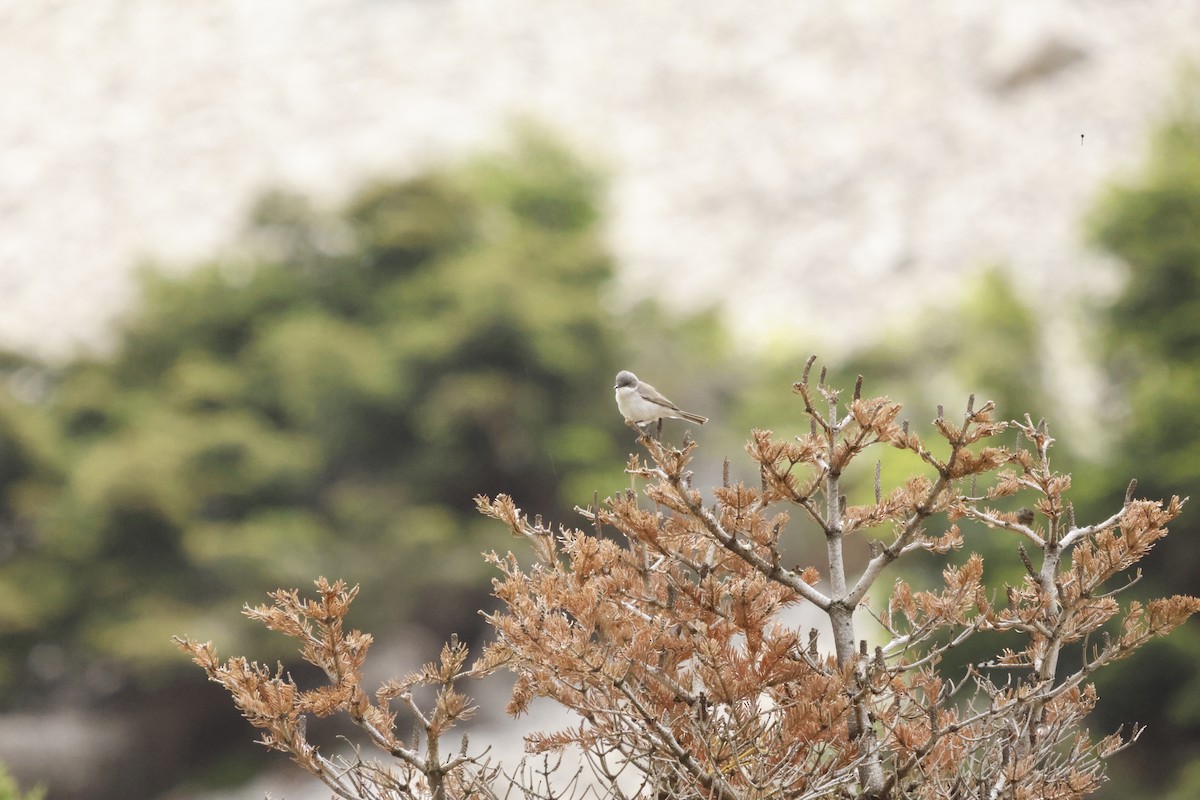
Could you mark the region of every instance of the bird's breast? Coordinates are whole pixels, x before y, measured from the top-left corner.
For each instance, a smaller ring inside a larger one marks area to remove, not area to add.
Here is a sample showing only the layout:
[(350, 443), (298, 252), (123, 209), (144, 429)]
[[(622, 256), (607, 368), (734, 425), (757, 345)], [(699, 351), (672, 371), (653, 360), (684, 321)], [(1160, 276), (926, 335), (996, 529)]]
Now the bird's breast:
[(635, 422), (644, 422), (659, 418), (661, 409), (640, 396), (634, 387), (622, 387), (615, 390), (616, 401), (619, 409), (625, 419)]

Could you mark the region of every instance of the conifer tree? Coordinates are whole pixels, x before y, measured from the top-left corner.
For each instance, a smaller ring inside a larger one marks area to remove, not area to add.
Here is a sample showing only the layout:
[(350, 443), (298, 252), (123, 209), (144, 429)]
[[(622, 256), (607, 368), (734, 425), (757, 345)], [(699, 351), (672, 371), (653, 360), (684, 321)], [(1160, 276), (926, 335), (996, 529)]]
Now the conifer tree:
[[(1200, 599), (1184, 596), (1121, 603), (1133, 571), (1183, 509), (1184, 500), (1137, 500), (1133, 482), (1119, 507), (1097, 521), (1077, 520), (1068, 493), (1071, 477), (1053, 470), (1052, 439), (1044, 422), (994, 420), (992, 404), (969, 400), (961, 416), (937, 412), (929, 442), (913, 432), (889, 398), (861, 396), (861, 380), (847, 400), (821, 377), (811, 381), (811, 359), (795, 387), (801, 434), (753, 430), (746, 448), (761, 477), (756, 487), (726, 479), (707, 496), (692, 486), (693, 442), (676, 447), (642, 433), (626, 471), (640, 487), (579, 510), (590, 525), (574, 530), (527, 517), (508, 496), (478, 499), (479, 509), (526, 543), (534, 562), (492, 552), (500, 609), (487, 615), (495, 638), (470, 666), (465, 646), (453, 638), (435, 662), (370, 694), (360, 684), (370, 636), (343, 628), (354, 589), (320, 579), (316, 601), (285, 590), (247, 615), (301, 641), (303, 657), (324, 669), (329, 685), (303, 690), (286, 674), (237, 658), (221, 662), (211, 644), (178, 640), (212, 679), (224, 685), (268, 746), (285, 751), (344, 798), (457, 798), (597, 796), (639, 798), (1005, 798), (1082, 798), (1102, 784), (1106, 759), (1138, 739), (1140, 727), (1091, 735), (1083, 720), (1098, 700), (1091, 675), (1181, 624), (1200, 608)], [(504, 669), (517, 675), (508, 712), (518, 715), (536, 697), (550, 698), (576, 714), (580, 724), (528, 737), (534, 754), (577, 747), (593, 770), (591, 786), (490, 763), (468, 747), (447, 753), (443, 736), (475, 711), (458, 682)], [(944, 569), (939, 587), (921, 591), (891, 574), (894, 563), (921, 551), (941, 556), (968, 545), (959, 523), (977, 522), (1018, 551), (1028, 574), (1011, 585), (989, 586), (985, 562), (977, 554)], [(307, 739), (307, 719), (337, 712), (348, 714), (392, 763), (325, 756)], [(848, 471), (873, 468), (872, 455), (884, 448), (907, 454), (914, 468), (906, 480), (852, 500), (842, 490)], [(793, 536), (822, 537), (826, 557), (812, 566), (787, 564), (782, 545)], [(992, 657), (952, 672), (946, 654), (973, 637), (992, 641)], [(804, 604), (828, 619), (830, 637), (787, 623), (784, 611)], [(413, 739), (403, 740), (396, 719), (401, 708), (417, 722)], [(436, 689), (431, 705), (419, 704), (413, 690), (425, 684)]]

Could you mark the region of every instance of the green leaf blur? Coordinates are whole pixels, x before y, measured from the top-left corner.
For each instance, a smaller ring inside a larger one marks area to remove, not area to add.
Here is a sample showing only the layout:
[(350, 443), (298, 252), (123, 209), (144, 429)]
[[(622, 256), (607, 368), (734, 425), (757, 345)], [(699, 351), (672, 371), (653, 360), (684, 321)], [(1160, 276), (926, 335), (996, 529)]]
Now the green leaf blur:
[[(621, 471), (620, 420), (612, 406), (610, 382), (618, 367), (616, 326), (600, 302), (613, 270), (598, 231), (603, 180), (546, 136), (524, 129), (510, 151), (403, 181), (372, 184), (335, 212), (322, 212), (294, 195), (272, 194), (257, 206), (240, 250), (177, 277), (145, 269), (143, 301), (125, 322), (112, 360), (80, 360), (56, 371), (13, 357), (1, 365), (10, 382), (39, 379), (46, 385), (35, 399), (0, 391), (0, 512), (10, 535), (0, 569), (0, 677), (8, 692), (30, 690), (39, 678), (20, 679), (31, 648), (59, 648), (75, 666), (99, 660), (149, 673), (165, 664), (180, 665), (167, 636), (181, 632), (236, 641), (243, 630), (229, 610), (273, 587), (305, 584), (320, 573), (367, 584), (374, 603), (359, 624), (378, 629), (415, 616), (436, 627), (465, 602), (454, 596), (471, 586), (478, 608), (487, 573), (479, 552), (499, 545), (484, 537), (471, 497), (503, 490), (567, 519), (582, 476)], [(276, 644), (268, 638), (250, 648), (259, 653)]]
[[(1111, 462), (1092, 490), (1106, 502), (1120, 495), (1129, 476), (1137, 476), (1139, 493), (1149, 497), (1191, 496), (1194, 504), (1200, 492), (1200, 274), (1200, 74), (1194, 68), (1184, 74), (1172, 106), (1152, 136), (1150, 150), (1141, 171), (1106, 189), (1087, 220), (1090, 239), (1123, 262), (1126, 282), (1108, 313), (1108, 333), (1104, 346), (1106, 365), (1123, 404), (1120, 431)], [(1194, 626), (1186, 626), (1177, 637), (1156, 644), (1144, 658), (1118, 664), (1098, 682), (1104, 701), (1096, 710), (1098, 729), (1132, 719), (1153, 722), (1139, 746), (1120, 756), (1125, 768), (1104, 796), (1196, 797), (1200, 771), (1200, 678), (1195, 668), (1200, 639)], [(1200, 584), (1200, 524), (1193, 507), (1173, 525), (1174, 537), (1145, 561), (1145, 592), (1192, 591)]]

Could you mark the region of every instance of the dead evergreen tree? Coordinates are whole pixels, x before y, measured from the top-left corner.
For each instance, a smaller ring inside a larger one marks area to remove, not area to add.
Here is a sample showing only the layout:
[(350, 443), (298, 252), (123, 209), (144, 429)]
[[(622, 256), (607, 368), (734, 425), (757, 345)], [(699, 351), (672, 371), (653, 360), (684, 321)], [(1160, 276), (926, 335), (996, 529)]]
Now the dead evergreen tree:
[[(746, 448), (761, 474), (758, 487), (723, 480), (708, 502), (690, 483), (693, 443), (677, 448), (640, 434), (646, 457), (631, 456), (627, 471), (646, 485), (582, 510), (587, 530), (555, 528), (524, 516), (509, 497), (478, 498), (479, 508), (528, 543), (535, 563), (491, 552), (501, 610), (487, 616), (496, 637), (472, 666), (462, 643), (451, 641), (436, 662), (369, 695), (360, 682), (370, 636), (341, 627), (354, 591), (320, 579), (316, 601), (283, 590), (247, 615), (301, 641), (303, 658), (323, 668), (330, 684), (303, 691), (286, 673), (236, 658), (222, 663), (210, 644), (178, 640), (212, 679), (224, 685), (268, 746), (285, 751), (343, 798), (599, 797), (728, 799), (1084, 798), (1102, 783), (1106, 758), (1138, 739), (1138, 727), (1093, 738), (1083, 723), (1097, 699), (1090, 674), (1178, 626), (1200, 608), (1200, 599), (1184, 596), (1121, 604), (1117, 596), (1137, 579), (1134, 570), (1184, 504), (1135, 499), (1132, 483), (1121, 507), (1105, 520), (1079, 525), (1066, 495), (1071, 479), (1051, 468), (1051, 438), (1044, 423), (994, 421), (990, 402), (951, 419), (939, 408), (928, 444), (899, 419), (900, 407), (886, 398), (861, 398), (861, 379), (847, 403), (821, 378), (810, 381), (811, 358), (796, 389), (808, 431), (796, 437), (755, 430)], [(441, 739), (475, 711), (456, 683), (503, 669), (516, 673), (509, 713), (520, 714), (535, 697), (549, 697), (578, 716), (578, 725), (528, 737), (533, 754), (579, 748), (594, 774), (586, 786), (575, 773), (557, 787), (549, 768), (505, 770), (463, 746), (447, 753)], [(940, 588), (918, 592), (901, 579), (882, 585), (892, 563), (920, 550), (944, 555), (963, 546), (960, 520), (974, 520), (1012, 539), (1027, 573), (1019, 583), (987, 589), (980, 555), (944, 569)], [(306, 719), (347, 713), (391, 762), (325, 757), (306, 739)], [(895, 448), (915, 456), (921, 468), (896, 487), (882, 487), (876, 460), (873, 497), (851, 505), (844, 486), (846, 470), (878, 448)], [(819, 566), (787, 566), (780, 545), (800, 527), (790, 517), (806, 517), (824, 539), (826, 557)], [(950, 649), (995, 632), (1015, 634), (1021, 642), (950, 675), (942, 659)], [(833, 642), (783, 622), (785, 608), (806, 603), (828, 617)], [(846, 548), (858, 537), (867, 542), (865, 568), (850, 570)], [(417, 722), (407, 742), (396, 730), (396, 702)], [(433, 706), (423, 709), (412, 697), (417, 686), (434, 686)], [(1016, 448), (993, 443), (1011, 427), (1022, 434)]]

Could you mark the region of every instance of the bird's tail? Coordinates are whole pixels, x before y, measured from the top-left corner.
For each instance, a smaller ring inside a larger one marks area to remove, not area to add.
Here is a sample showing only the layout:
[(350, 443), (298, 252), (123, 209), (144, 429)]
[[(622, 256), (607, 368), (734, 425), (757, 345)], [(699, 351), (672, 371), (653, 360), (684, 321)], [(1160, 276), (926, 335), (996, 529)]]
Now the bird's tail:
[(703, 425), (707, 422), (707, 418), (699, 415), (688, 412), (680, 411), (679, 414), (681, 418), (699, 425)]

